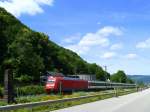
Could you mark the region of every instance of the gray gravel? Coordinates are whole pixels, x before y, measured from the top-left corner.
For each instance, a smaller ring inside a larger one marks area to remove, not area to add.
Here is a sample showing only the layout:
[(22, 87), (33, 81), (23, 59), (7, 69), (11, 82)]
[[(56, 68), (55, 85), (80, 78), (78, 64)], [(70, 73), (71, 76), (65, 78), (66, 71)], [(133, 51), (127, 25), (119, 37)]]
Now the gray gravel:
[(122, 96), (116, 98), (112, 98), (104, 100), (91, 103), (84, 104), (63, 109), (62, 109), (55, 111), (52, 112), (150, 112), (150, 89), (145, 90), (140, 92), (134, 93), (128, 95)]

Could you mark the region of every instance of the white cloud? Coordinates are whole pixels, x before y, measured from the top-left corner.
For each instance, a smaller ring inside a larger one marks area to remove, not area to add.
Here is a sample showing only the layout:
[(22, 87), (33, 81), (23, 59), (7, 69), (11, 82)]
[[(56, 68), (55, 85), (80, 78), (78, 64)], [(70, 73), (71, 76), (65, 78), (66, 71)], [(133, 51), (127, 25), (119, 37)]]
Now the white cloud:
[(138, 57), (138, 55), (133, 53), (129, 54), (128, 53), (125, 57), (125, 58), (130, 59), (134, 59)]
[(104, 37), (105, 36), (103, 36), (99, 34), (98, 33), (98, 32), (94, 33), (88, 33), (84, 36), (82, 36), (84, 37), (80, 40), (79, 45), (86, 46), (94, 46), (98, 45), (103, 46), (108, 46), (109, 44), (109, 39)]
[(74, 35), (66, 38), (62, 41), (62, 43), (67, 44), (72, 44), (80, 40), (81, 36), (81, 35), (82, 34), (78, 33)]
[(148, 39), (142, 42), (139, 42), (136, 46), (136, 48), (142, 48), (142, 49), (146, 48), (150, 48), (150, 38), (148, 38)]
[(48, 5), (52, 6), (53, 5), (53, 1), (55, 0), (6, 0), (4, 1), (0, 1), (0, 6), (4, 8), (9, 12), (13, 14), (13, 15), (17, 17), (21, 16), (21, 14), (25, 14), (34, 15), (38, 13), (42, 13), (43, 11), (42, 7), (40, 6), (44, 5)]
[(101, 29), (97, 32), (99, 35), (106, 36), (110, 36), (108, 35), (112, 34), (119, 36), (123, 34), (122, 33), (121, 29), (117, 27), (107, 26)]
[(105, 26), (107, 27), (104, 27), (98, 30), (97, 32), (93, 33), (89, 33), (85, 34), (77, 44), (67, 46), (65, 47), (76, 52), (80, 54), (82, 53), (84, 54), (86, 53), (91, 49), (95, 47), (108, 47), (110, 45), (110, 41), (108, 37), (111, 35), (118, 36), (122, 35), (122, 32), (120, 28), (109, 26)]
[(114, 44), (109, 48), (112, 50), (119, 50), (123, 48), (123, 45), (120, 43), (116, 43), (118, 44)]
[(64, 48), (66, 48), (71, 50), (79, 54), (85, 54), (91, 49), (89, 47), (80, 45), (69, 45)]
[(107, 52), (105, 53), (100, 57), (106, 59), (110, 59), (116, 57), (118, 55), (114, 52)]

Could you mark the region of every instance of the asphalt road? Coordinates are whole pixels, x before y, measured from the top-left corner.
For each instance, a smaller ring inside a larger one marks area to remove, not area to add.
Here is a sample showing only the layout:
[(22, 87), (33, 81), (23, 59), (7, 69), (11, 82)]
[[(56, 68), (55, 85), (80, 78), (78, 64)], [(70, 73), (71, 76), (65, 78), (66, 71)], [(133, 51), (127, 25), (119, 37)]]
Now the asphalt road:
[(55, 111), (52, 112), (150, 112), (150, 89), (146, 89), (148, 90), (141, 91), (136, 93), (134, 93), (127, 95), (114, 98), (112, 98), (104, 100), (91, 103), (84, 104), (63, 109)]

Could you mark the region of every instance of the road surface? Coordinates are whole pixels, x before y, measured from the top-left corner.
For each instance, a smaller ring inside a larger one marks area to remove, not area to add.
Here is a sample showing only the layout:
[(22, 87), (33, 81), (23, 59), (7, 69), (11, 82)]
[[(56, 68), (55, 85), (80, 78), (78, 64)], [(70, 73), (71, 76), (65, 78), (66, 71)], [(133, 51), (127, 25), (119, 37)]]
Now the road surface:
[(134, 93), (127, 95), (114, 98), (112, 98), (104, 100), (94, 102), (80, 105), (67, 108), (54, 111), (52, 112), (150, 112), (150, 89), (146, 89), (148, 90), (141, 91), (136, 93)]

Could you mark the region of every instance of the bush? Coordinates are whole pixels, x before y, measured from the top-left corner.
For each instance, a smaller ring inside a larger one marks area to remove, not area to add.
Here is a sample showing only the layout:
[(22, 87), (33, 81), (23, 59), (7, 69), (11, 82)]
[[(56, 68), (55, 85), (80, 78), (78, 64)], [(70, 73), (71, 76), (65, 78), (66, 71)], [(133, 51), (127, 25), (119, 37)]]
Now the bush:
[(0, 87), (0, 98), (4, 97), (3, 96), (3, 89), (4, 88)]
[(45, 93), (44, 88), (43, 86), (35, 85), (30, 85), (32, 86), (27, 86), (16, 88), (16, 92), (17, 96), (21, 96), (30, 95), (36, 95)]
[(21, 83), (29, 83), (33, 81), (33, 77), (31, 76), (26, 75), (22, 75), (18, 78), (15, 79)]

